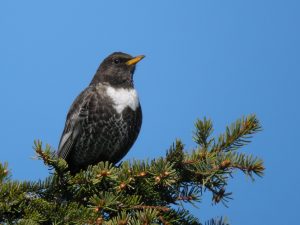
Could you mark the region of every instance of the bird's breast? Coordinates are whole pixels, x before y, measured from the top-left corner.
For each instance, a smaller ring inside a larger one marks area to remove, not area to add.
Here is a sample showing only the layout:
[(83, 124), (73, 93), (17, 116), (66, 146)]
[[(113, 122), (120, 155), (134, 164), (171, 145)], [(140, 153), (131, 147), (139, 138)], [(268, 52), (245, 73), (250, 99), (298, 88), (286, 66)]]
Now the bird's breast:
[(139, 105), (139, 100), (137, 92), (134, 88), (129, 88), (131, 89), (125, 88), (116, 88), (108, 86), (106, 90), (106, 93), (112, 101), (114, 109), (120, 114), (128, 107), (132, 109), (135, 112)]

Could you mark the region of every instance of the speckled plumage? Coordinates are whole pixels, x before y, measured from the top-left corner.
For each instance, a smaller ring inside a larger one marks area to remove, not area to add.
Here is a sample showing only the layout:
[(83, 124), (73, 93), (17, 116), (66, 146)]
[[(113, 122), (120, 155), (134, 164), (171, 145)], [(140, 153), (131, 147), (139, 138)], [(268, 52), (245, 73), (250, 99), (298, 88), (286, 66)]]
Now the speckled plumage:
[[(136, 62), (129, 65), (129, 61), (135, 58), (123, 53), (114, 53), (103, 61), (96, 73), (91, 83), (74, 101), (68, 113), (64, 130), (60, 142), (58, 150), (58, 156), (64, 158), (67, 162), (72, 173), (76, 172), (100, 161), (109, 161), (115, 164), (125, 156), (134, 143), (139, 133), (142, 122), (142, 113), (140, 104), (136, 95), (130, 96), (135, 93), (133, 82), (133, 75), (135, 68), (135, 64), (144, 57), (142, 57)], [(119, 95), (111, 95), (112, 90), (116, 90)], [(117, 63), (113, 61), (117, 59), (121, 62)], [(127, 93), (131, 95), (127, 97)], [(122, 92), (117, 91), (122, 89)]]

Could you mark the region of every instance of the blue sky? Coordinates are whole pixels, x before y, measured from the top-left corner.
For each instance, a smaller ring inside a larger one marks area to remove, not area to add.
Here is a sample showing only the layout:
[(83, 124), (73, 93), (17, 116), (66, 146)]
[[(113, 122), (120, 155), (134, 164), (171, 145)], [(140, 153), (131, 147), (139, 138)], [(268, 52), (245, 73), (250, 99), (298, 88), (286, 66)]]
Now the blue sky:
[(31, 159), (33, 140), (40, 139), (56, 148), (63, 128), (66, 114), (70, 105), (79, 92), (88, 84), (102, 59), (112, 52), (121, 51), (134, 55), (145, 53), (146, 57), (138, 66), (135, 76), (135, 85), (138, 90), (143, 109), (144, 119), (141, 133), (138, 140), (125, 159), (137, 158), (142, 159), (162, 156), (176, 138), (181, 138), (188, 149), (193, 148), (192, 135), (194, 121), (198, 118), (209, 117), (214, 121), (216, 135), (223, 131), (226, 125), (247, 114), (256, 113), (265, 129), (255, 136), (251, 144), (244, 151), (263, 158), (267, 169), (265, 177), (254, 182), (238, 173), (230, 184), (234, 199), (226, 209), (223, 205), (211, 206), (210, 197), (205, 198), (198, 208), (190, 208), (202, 221), (217, 216), (228, 216), (232, 224), (296, 224), (298, 220), (300, 196), (299, 189), (300, 154), (297, 142), (300, 138), (299, 126), (300, 44), (300, 2), (295, 0), (209, 1), (192, 0), (188, 1), (88, 1), (11, 1), (5, 0), (0, 2), (0, 97), (1, 107), (0, 118), (1, 162), (8, 161), (15, 179), (34, 180), (46, 178), (48, 172), (42, 163)]

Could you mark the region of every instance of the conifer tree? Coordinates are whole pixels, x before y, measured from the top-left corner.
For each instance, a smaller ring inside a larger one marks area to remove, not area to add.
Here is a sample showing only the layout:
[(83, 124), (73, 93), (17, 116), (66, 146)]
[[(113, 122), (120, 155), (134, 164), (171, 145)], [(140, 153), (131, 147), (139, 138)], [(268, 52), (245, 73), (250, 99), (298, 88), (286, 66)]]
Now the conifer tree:
[(62, 159), (57, 157), (49, 145), (43, 146), (41, 141), (34, 141), (34, 149), (39, 159), (43, 160), (44, 164), (51, 169), (51, 175), (44, 180), (36, 181), (18, 181), (12, 180), (7, 163), (0, 164), (0, 224), (76, 224), (143, 225), (154, 224), (197, 225), (201, 224), (212, 225), (220, 225), (229, 224), (224, 218), (212, 219), (203, 223), (189, 212), (186, 208), (182, 207), (182, 203), (198, 204), (204, 194), (211, 194), (213, 203), (221, 203), (226, 204), (231, 198), (231, 194), (227, 189), (228, 179), (232, 178), (232, 173), (238, 170), (252, 178), (263, 175), (264, 168), (262, 159), (237, 151), (242, 147), (249, 143), (252, 135), (261, 130), (260, 123), (254, 114), (238, 120), (230, 126), (226, 128), (225, 132), (216, 138), (212, 137), (213, 129), (212, 121), (208, 119), (197, 120), (195, 124), (194, 140), (197, 145), (192, 151), (186, 151), (184, 145), (180, 140), (176, 140), (166, 152), (166, 156), (151, 160), (137, 160), (125, 161), (116, 166), (108, 162), (101, 162), (94, 166), (90, 166), (85, 170), (73, 175), (69, 173), (67, 163)]

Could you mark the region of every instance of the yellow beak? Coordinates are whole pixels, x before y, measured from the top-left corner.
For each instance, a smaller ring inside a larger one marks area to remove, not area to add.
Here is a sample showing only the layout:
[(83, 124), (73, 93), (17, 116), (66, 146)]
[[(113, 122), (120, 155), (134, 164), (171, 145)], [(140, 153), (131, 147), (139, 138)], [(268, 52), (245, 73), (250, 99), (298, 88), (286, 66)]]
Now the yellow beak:
[(135, 65), (136, 64), (145, 57), (144, 55), (140, 55), (138, 56), (137, 56), (130, 60), (126, 62), (126, 65)]

